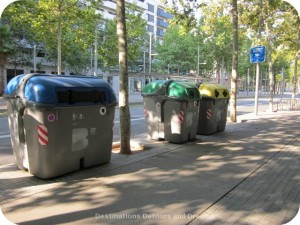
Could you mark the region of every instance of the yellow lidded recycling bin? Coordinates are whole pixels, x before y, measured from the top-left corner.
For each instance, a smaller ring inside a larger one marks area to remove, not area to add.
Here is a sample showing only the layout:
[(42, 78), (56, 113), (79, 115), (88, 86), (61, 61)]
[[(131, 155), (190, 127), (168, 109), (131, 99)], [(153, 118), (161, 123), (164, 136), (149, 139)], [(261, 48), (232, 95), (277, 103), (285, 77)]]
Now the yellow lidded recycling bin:
[(215, 133), (224, 131), (225, 129), (227, 118), (227, 113), (230, 96), (228, 89), (223, 85), (208, 83), (202, 83), (199, 87), (199, 91), (201, 96), (199, 114), (197, 134), (206, 135), (214, 134)]

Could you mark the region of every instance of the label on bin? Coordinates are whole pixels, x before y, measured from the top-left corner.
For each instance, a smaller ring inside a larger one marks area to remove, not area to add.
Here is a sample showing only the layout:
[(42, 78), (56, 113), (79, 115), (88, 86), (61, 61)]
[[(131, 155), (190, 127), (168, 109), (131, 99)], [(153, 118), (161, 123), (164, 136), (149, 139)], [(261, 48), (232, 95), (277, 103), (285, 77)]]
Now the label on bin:
[(181, 134), (181, 132), (182, 126), (181, 126), (184, 120), (184, 113), (185, 112), (181, 111), (177, 114), (175, 114), (171, 116), (171, 133), (174, 134)]
[(48, 121), (50, 122), (54, 122), (56, 118), (54, 114), (49, 114), (47, 117)]

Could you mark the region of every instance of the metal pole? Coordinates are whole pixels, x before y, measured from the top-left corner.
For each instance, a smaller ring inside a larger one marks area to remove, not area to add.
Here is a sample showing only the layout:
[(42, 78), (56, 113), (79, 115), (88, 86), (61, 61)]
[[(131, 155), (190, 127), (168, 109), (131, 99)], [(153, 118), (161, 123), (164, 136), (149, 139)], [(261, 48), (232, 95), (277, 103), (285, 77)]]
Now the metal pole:
[(266, 68), (265, 73), (265, 94), (267, 95), (268, 94), (268, 90), (267, 83), (269, 81), (268, 76), (268, 71)]
[[(260, 63), (257, 63), (256, 66), (256, 80), (255, 97), (255, 109), (254, 111), (255, 115), (258, 115), (258, 100), (259, 84), (260, 67)], [(260, 0), (260, 14), (259, 23), (258, 36), (260, 42), (261, 37), (261, 33), (262, 17), (262, 0)]]
[(258, 99), (259, 85), (259, 81), (260, 69), (260, 65), (258, 62), (256, 65), (256, 81), (255, 96), (255, 109), (254, 111), (255, 115), (258, 115)]
[(221, 80), (220, 78), (221, 82), (221, 85), (224, 85), (224, 57), (222, 57), (221, 73)]
[(92, 71), (93, 65), (93, 47), (91, 47), (91, 53), (90, 64), (90, 68)]
[(197, 64), (197, 74), (199, 77), (199, 72), (200, 68), (199, 70), (199, 66), (200, 60), (199, 62), (200, 58), (199, 60), (200, 56), (200, 49), (198, 45), (198, 51)]
[(285, 76), (284, 72), (284, 68), (282, 68), (282, 80), (281, 84), (282, 82), (281, 89), (281, 98), (283, 98), (284, 94), (284, 85), (285, 87), (284, 82)]
[(35, 74), (37, 70), (36, 69), (36, 46), (35, 44), (33, 50), (33, 54), (34, 68), (34, 72)]
[(152, 35), (153, 34), (149, 33), (150, 37), (149, 50), (149, 75), (151, 72), (151, 68), (152, 70), (151, 65), (152, 67), (151, 63), (152, 57), (151, 58), (152, 46)]
[(147, 72), (146, 71), (146, 53), (144, 50), (143, 54), (144, 52), (143, 65), (143, 73)]
[(94, 76), (97, 76), (98, 58), (98, 50), (97, 52), (98, 44), (98, 25), (97, 23), (95, 30), (95, 41), (94, 45), (95, 43), (94, 56)]
[(249, 74), (250, 70), (248, 67), (247, 74), (247, 97), (249, 94), (249, 81), (250, 83), (249, 78)]

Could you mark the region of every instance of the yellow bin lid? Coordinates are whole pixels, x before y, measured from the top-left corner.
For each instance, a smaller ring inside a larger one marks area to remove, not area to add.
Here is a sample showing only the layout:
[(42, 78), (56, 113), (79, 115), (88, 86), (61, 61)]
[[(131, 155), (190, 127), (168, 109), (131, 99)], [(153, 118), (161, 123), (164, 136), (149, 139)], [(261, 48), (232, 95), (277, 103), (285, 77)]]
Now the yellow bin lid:
[(207, 83), (202, 83), (199, 87), (199, 91), (202, 97), (208, 97), (218, 99), (223, 99), (221, 98), (229, 99), (230, 97), (229, 91), (225, 86), (217, 84)]

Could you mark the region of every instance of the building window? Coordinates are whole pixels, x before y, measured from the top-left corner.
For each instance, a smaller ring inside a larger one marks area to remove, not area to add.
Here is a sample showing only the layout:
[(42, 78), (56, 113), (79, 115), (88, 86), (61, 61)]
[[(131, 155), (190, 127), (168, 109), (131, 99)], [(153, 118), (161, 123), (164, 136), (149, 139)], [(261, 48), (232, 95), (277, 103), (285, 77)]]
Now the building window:
[(46, 74), (46, 71), (38, 71), (30, 70), (30, 73), (37, 73), (42, 74)]
[(158, 28), (156, 33), (158, 37), (159, 35), (161, 38), (164, 34), (164, 30), (159, 28)]
[[(52, 70), (51, 74), (59, 74), (57, 72), (53, 72)], [(64, 73), (66, 72), (61, 72), (62, 75), (66, 74)], [(45, 72), (44, 71), (44, 73), (45, 73)], [(71, 74), (70, 73), (70, 75), (71, 75)]]
[(108, 81), (109, 85), (113, 86), (113, 77), (109, 76), (107, 78), (107, 83)]
[(154, 33), (154, 26), (152, 25), (148, 25), (148, 32)]
[(154, 16), (149, 14), (147, 14), (148, 18), (148, 22), (154, 22)]
[(24, 70), (20, 70), (16, 69), (17, 70), (13, 69), (7, 69), (7, 83), (14, 77), (21, 74), (24, 74)]
[(174, 16), (164, 11), (164, 9), (160, 8), (159, 8), (157, 10), (157, 16), (162, 17), (168, 19), (172, 19), (173, 17)]
[(148, 11), (155, 13), (154, 12), (154, 5), (152, 5), (148, 3)]
[(162, 27), (167, 28), (169, 24), (163, 20), (159, 18), (158, 17), (157, 24), (157, 25)]
[(43, 52), (38, 52), (36, 56), (39, 57), (45, 57), (45, 53)]

